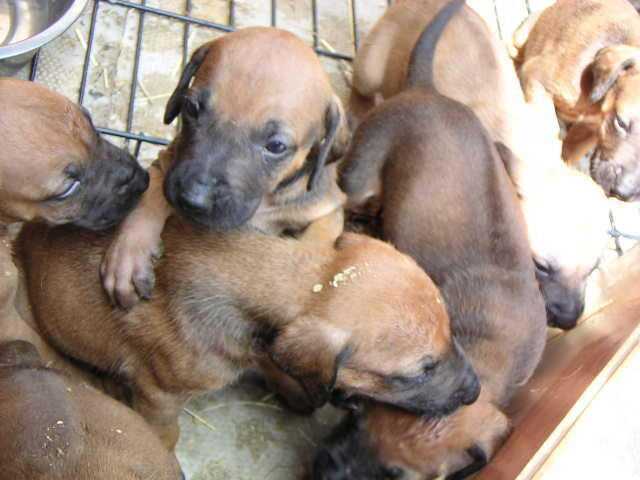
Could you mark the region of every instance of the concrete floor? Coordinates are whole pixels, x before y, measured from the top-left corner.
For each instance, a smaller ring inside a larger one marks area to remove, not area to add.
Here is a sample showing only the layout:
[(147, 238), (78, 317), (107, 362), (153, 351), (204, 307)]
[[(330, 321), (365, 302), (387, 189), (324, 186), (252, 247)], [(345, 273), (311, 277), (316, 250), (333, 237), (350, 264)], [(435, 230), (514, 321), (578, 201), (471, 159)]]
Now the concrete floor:
[[(340, 413), (328, 407), (307, 418), (284, 410), (264, 389), (254, 382), (243, 382), (236, 387), (193, 400), (181, 417), (182, 433), (177, 452), (189, 480), (255, 479), (286, 480), (300, 478), (308, 464), (315, 446), (335, 422)], [(131, 130), (169, 139), (174, 135), (174, 126), (164, 126), (161, 121), (165, 103), (176, 83), (181, 69), (183, 23), (145, 13), (141, 58), (133, 118), (127, 119), (128, 102), (131, 92), (134, 51), (140, 16), (137, 12), (101, 1), (89, 78), (89, 86), (84, 104), (90, 110), (97, 125), (126, 130), (127, 120), (131, 120)], [(90, 22), (91, 4), (85, 14), (68, 32), (42, 50), (37, 80), (73, 99), (77, 99)], [(319, 35), (330, 47), (341, 53), (354, 55), (354, 39), (350, 19), (350, 0), (319, 0)], [(496, 34), (507, 39), (529, 11), (546, 6), (551, 0), (469, 0)], [(311, 0), (278, 0), (277, 26), (294, 31), (311, 44)], [(270, 23), (270, 2), (266, 0), (236, 0), (236, 26), (266, 25)], [(387, 6), (387, 0), (352, 0), (356, 2), (358, 33), (361, 39)], [(229, 16), (228, 0), (194, 0), (193, 16), (226, 24)], [(629, 233), (640, 234), (637, 205), (612, 201), (618, 227)], [(323, 58), (323, 62), (339, 95), (345, 100), (348, 92), (347, 75), (350, 66), (344, 62)], [(190, 51), (221, 33), (200, 27), (192, 27), (189, 42)], [(184, 13), (184, 0), (148, 0), (147, 5)], [(156, 158), (158, 148), (143, 144), (139, 160), (146, 165)], [(635, 242), (623, 241), (623, 250), (628, 248)], [(609, 257), (616, 257), (613, 242)], [(29, 74), (26, 68), (20, 75), (24, 77)]]

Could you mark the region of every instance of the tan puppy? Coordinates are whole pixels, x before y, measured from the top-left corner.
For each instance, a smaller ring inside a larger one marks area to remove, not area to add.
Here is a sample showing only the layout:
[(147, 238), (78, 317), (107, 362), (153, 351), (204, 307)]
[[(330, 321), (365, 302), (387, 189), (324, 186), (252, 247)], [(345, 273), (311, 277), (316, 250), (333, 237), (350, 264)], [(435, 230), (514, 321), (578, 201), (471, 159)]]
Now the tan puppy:
[(143, 478), (162, 480), (176, 480), (184, 478), (174, 456), (170, 454), (139, 415), (86, 384), (79, 385), (56, 370), (45, 368), (35, 347), (27, 341), (0, 343), (0, 416), (1, 422), (0, 447), (0, 480), (45, 480), (62, 479), (85, 480), (137, 480)]
[[(92, 229), (106, 228), (118, 222), (128, 214), (148, 185), (148, 175), (127, 152), (112, 145), (98, 135), (87, 112), (64, 97), (35, 83), (0, 77), (0, 97), (3, 103), (0, 112), (0, 130), (4, 133), (0, 158), (0, 340), (23, 339), (35, 344), (46, 362), (79, 375), (79, 370), (64, 360), (40, 338), (29, 317), (28, 307), (24, 299), (15, 300), (20, 295), (18, 273), (11, 257), (11, 241), (5, 227), (7, 223), (21, 221), (42, 221), (52, 224), (71, 223)], [(21, 315), (15, 310), (16, 300)]]
[[(546, 301), (550, 324), (566, 328), (574, 326), (584, 307), (584, 290), (587, 278), (597, 264), (607, 244), (609, 223), (607, 202), (602, 191), (588, 176), (577, 173), (562, 162), (557, 123), (552, 103), (545, 95), (531, 103), (526, 103), (512, 63), (499, 40), (494, 37), (482, 19), (470, 8), (465, 6), (444, 33), (436, 51), (434, 69), (434, 84), (441, 93), (470, 107), (488, 130), (493, 139), (504, 143), (516, 155), (508, 157), (510, 175), (515, 182), (525, 215), (533, 256), (538, 267), (538, 277)], [(380, 94), (387, 99), (401, 91), (411, 51), (420, 33), (447, 1), (443, 0), (405, 0), (390, 7), (365, 40), (356, 58), (351, 106), (352, 111), (363, 112), (372, 106), (375, 95)]]
[(546, 336), (545, 311), (531, 260), (525, 225), (515, 192), (500, 157), (511, 155), (506, 147), (495, 148), (487, 132), (472, 111), (460, 103), (440, 95), (433, 86), (433, 60), (438, 39), (448, 21), (464, 4), (464, 0), (453, 0), (438, 13), (420, 36), (411, 57), (405, 90), (373, 110), (357, 130), (346, 157), (343, 184), (347, 193), (355, 199), (375, 185), (381, 185), (383, 236), (403, 251), (411, 254), (440, 287), (451, 318), (454, 339), (468, 356), (480, 378), (482, 394), (476, 403), (444, 418), (410, 416), (380, 407), (365, 410), (365, 421), (347, 420), (315, 461), (315, 479), (384, 480), (395, 473), (407, 473), (409, 479), (451, 474), (463, 468), (465, 474), (484, 466), (508, 431), (508, 421), (502, 411), (517, 388), (528, 380), (541, 358)]
[(190, 220), (213, 229), (225, 230), (248, 224), (272, 234), (300, 231), (314, 220), (342, 208), (344, 197), (335, 184), (335, 166), (324, 166), (338, 157), (349, 139), (340, 102), (333, 92), (329, 80), (312, 48), (291, 33), (273, 28), (246, 28), (224, 36), (203, 45), (194, 53), (167, 105), (164, 120), (169, 124), (180, 114), (182, 119), (180, 134), (160, 159), (161, 171), (152, 172), (152, 187), (140, 206), (124, 224), (106, 257), (102, 270), (106, 290), (116, 303), (128, 307), (136, 302), (138, 295), (148, 299), (153, 285), (153, 273), (150, 260), (157, 247), (164, 222), (173, 209)]
[[(27, 273), (30, 297), (39, 326), (53, 344), (70, 356), (131, 383), (134, 409), (149, 421), (170, 448), (177, 441), (177, 415), (190, 395), (226, 386), (254, 364), (253, 357), (266, 354), (277, 368), (298, 382), (310, 405), (317, 407), (329, 400), (336, 389), (342, 397), (363, 396), (418, 412), (444, 413), (471, 402), (478, 396), (478, 380), (455, 343), (451, 340), (447, 314), (434, 284), (413, 261), (382, 242), (353, 234), (339, 238), (338, 243), (285, 239), (249, 232), (217, 234), (196, 229), (178, 219), (168, 223), (163, 235), (167, 253), (158, 266), (158, 295), (126, 312), (111, 309), (97, 280), (85, 273), (97, 265), (111, 237), (70, 229), (27, 228), (21, 236), (21, 250)], [(439, 362), (438, 375), (429, 371), (434, 361)]]
[(623, 200), (634, 200), (640, 193), (640, 129), (636, 127), (640, 121), (640, 18), (628, 0), (560, 0), (555, 4), (527, 20), (514, 36), (514, 47), (519, 50), (520, 75), (525, 94), (530, 97), (540, 84), (552, 98), (560, 118), (571, 125), (565, 143), (565, 160), (574, 164), (591, 149), (596, 147), (591, 159), (591, 175), (607, 193)]

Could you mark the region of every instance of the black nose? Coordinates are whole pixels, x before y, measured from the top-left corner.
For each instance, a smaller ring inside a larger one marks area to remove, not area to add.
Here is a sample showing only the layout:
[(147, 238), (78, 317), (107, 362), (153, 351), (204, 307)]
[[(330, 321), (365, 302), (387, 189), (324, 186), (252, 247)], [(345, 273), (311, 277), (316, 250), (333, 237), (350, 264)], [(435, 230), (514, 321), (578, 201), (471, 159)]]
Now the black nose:
[(187, 212), (201, 215), (206, 213), (209, 209), (210, 198), (211, 194), (211, 189), (210, 185), (195, 181), (186, 189), (181, 190), (178, 197), (178, 204), (180, 208)]
[(547, 322), (549, 326), (560, 328), (566, 330), (571, 329), (575, 327), (585, 308), (584, 302), (580, 301), (572, 302), (566, 304), (558, 302), (554, 302), (547, 305)]

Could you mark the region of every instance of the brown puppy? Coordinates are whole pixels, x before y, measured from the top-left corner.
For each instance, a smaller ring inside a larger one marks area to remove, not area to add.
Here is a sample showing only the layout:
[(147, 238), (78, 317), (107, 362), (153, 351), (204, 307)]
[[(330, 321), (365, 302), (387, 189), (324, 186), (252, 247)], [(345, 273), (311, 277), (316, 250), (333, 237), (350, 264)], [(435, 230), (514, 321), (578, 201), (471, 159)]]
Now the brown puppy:
[(526, 95), (530, 97), (540, 84), (552, 98), (560, 118), (571, 125), (565, 144), (565, 160), (574, 164), (591, 149), (596, 147), (591, 159), (591, 175), (607, 193), (623, 200), (634, 200), (640, 193), (640, 50), (640, 18), (628, 0), (560, 0), (549, 8), (527, 20), (514, 35), (514, 46), (517, 50), (521, 81)]
[[(370, 411), (366, 421), (352, 423), (341, 430), (316, 460), (315, 479), (386, 479), (398, 467), (421, 479), (425, 475), (449, 474), (472, 463), (467, 473), (485, 463), (508, 430), (508, 421), (501, 411), (516, 389), (527, 381), (541, 357), (546, 333), (544, 306), (536, 281), (524, 223), (515, 192), (500, 157), (511, 153), (502, 146), (499, 154), (477, 117), (466, 107), (437, 93), (433, 86), (432, 66), (436, 43), (449, 18), (464, 4), (464, 0), (454, 0), (442, 9), (419, 38), (411, 58), (406, 90), (377, 107), (359, 127), (346, 157), (343, 183), (349, 195), (369, 191), (372, 185), (381, 185), (383, 231), (386, 238), (415, 258), (440, 287), (451, 318), (453, 336), (471, 360), (480, 378), (482, 394), (478, 402), (449, 417), (424, 419), (377, 407)], [(357, 448), (362, 454), (349, 456)], [(372, 461), (371, 456), (378, 458), (381, 465)]]
[[(471, 108), (488, 130), (494, 141), (500, 141), (515, 153), (508, 165), (509, 173), (516, 184), (527, 225), (532, 253), (538, 267), (538, 277), (546, 302), (550, 325), (572, 328), (583, 311), (586, 280), (597, 264), (607, 244), (609, 223), (608, 206), (602, 190), (588, 177), (568, 167), (562, 162), (557, 123), (552, 102), (546, 97), (531, 103), (526, 103), (514, 68), (502, 44), (490, 31), (482, 19), (466, 5), (444, 33), (435, 55), (434, 80), (436, 88), (443, 94)], [(446, 0), (405, 0), (390, 7), (365, 40), (356, 57), (351, 105), (351, 111), (363, 112), (372, 106), (374, 96), (379, 94), (388, 99), (402, 90), (411, 52), (419, 35), (440, 9), (446, 4)]]
[[(4, 133), (0, 158), (0, 340), (23, 339), (35, 344), (46, 362), (75, 374), (81, 373), (62, 358), (41, 339), (30, 320), (27, 302), (20, 298), (18, 273), (11, 257), (11, 241), (5, 227), (7, 223), (19, 221), (42, 221), (52, 224), (72, 223), (91, 229), (106, 228), (120, 221), (133, 207), (148, 184), (148, 175), (127, 152), (112, 145), (100, 137), (93, 126), (88, 113), (64, 97), (35, 83), (0, 77), (0, 97), (2, 101), (0, 112), (0, 129)], [(16, 301), (21, 315), (16, 310)]]
[(3, 223), (42, 220), (50, 224), (72, 223), (90, 229), (103, 229), (115, 225), (128, 213), (148, 186), (149, 177), (130, 154), (102, 139), (96, 131), (87, 112), (64, 97), (32, 82), (4, 78), (0, 78), (0, 97), (2, 101), (0, 112), (0, 129), (3, 133), (3, 141), (0, 153), (0, 219)]
[(176, 480), (184, 478), (174, 456), (169, 453), (140, 416), (126, 407), (85, 384), (77, 384), (56, 370), (45, 368), (35, 346), (23, 341), (0, 343), (0, 418), (1, 422), (0, 447), (0, 480), (43, 480), (62, 479), (85, 480), (137, 480), (143, 478), (162, 480)]
[(97, 267), (110, 237), (69, 229), (27, 228), (21, 236), (21, 250), (28, 279), (30, 297), (39, 327), (53, 344), (68, 355), (131, 383), (134, 406), (172, 448), (177, 438), (177, 415), (188, 396), (227, 385), (253, 364), (253, 357), (265, 352), (276, 367), (299, 383), (310, 405), (317, 407), (328, 401), (336, 389), (342, 397), (363, 396), (418, 412), (444, 413), (471, 402), (478, 396), (477, 378), (450, 335), (448, 319), (437, 289), (415, 262), (380, 241), (352, 234), (340, 238), (337, 243), (277, 238), (251, 231), (220, 234), (199, 230), (176, 218), (164, 228), (165, 258), (158, 264), (158, 295), (126, 312), (111, 309), (97, 281), (86, 275), (87, 269)]
[(190, 220), (216, 230), (225, 230), (248, 224), (272, 234), (301, 230), (314, 220), (342, 208), (344, 197), (335, 184), (335, 166), (324, 167), (340, 155), (349, 138), (340, 103), (313, 49), (291, 33), (273, 28), (245, 28), (203, 45), (194, 53), (166, 107), (164, 121), (169, 124), (180, 114), (182, 119), (180, 134), (160, 159), (161, 171), (152, 172), (152, 186), (140, 206), (125, 223), (106, 257), (102, 270), (106, 290), (119, 305), (130, 306), (137, 301), (137, 294), (147, 298), (154, 284), (150, 259), (157, 247), (164, 222), (173, 209)]

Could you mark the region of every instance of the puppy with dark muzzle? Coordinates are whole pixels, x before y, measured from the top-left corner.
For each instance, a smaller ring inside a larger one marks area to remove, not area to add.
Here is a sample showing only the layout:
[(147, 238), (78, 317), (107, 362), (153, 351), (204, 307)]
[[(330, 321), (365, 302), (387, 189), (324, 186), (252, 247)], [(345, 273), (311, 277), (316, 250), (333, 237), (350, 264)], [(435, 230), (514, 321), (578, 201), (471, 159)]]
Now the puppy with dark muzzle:
[(308, 407), (320, 407), (338, 391), (342, 400), (354, 397), (370, 398), (418, 413), (442, 414), (474, 401), (479, 391), (477, 377), (450, 334), (448, 317), (436, 287), (415, 262), (382, 241), (347, 233), (336, 241), (316, 238), (286, 239), (251, 231), (216, 233), (194, 227), (175, 217), (166, 226), (162, 237), (167, 251), (158, 265), (158, 295), (126, 312), (112, 309), (97, 280), (86, 276), (86, 270), (97, 266), (111, 238), (71, 228), (27, 227), (20, 236), (20, 248), (36, 322), (50, 342), (69, 356), (126, 381), (133, 390), (133, 408), (145, 417), (172, 449), (178, 434), (177, 416), (189, 396), (228, 385), (245, 370), (260, 364), (260, 357), (268, 357), (269, 364), (296, 383)]
[(0, 427), (0, 480), (50, 480), (54, 479), (93, 480), (138, 480), (144, 478), (160, 480), (177, 480), (184, 479), (175, 457), (168, 452), (154, 433), (138, 414), (86, 384), (79, 384), (60, 372), (45, 366), (35, 347), (26, 341), (0, 342), (0, 416), (2, 420)]
[[(501, 145), (496, 148), (481, 123), (467, 107), (437, 93), (433, 85), (433, 58), (437, 42), (449, 19), (464, 5), (464, 0), (453, 0), (440, 11), (420, 36), (412, 54), (404, 91), (381, 104), (368, 115), (358, 129), (346, 156), (341, 183), (356, 206), (372, 193), (380, 197), (383, 235), (402, 251), (409, 253), (432, 277), (441, 290), (452, 322), (452, 333), (470, 360), (480, 379), (482, 392), (477, 402), (443, 418), (414, 416), (381, 406), (363, 407), (363, 418), (354, 420), (331, 440), (327, 449), (319, 454), (314, 471), (315, 479), (383, 479), (404, 471), (411, 479), (451, 474), (461, 469), (465, 475), (478, 468), (488, 460), (508, 431), (508, 422), (502, 411), (517, 388), (528, 380), (541, 358), (546, 334), (546, 315), (531, 260), (525, 225), (514, 189), (501, 159), (511, 153)], [(378, 463), (377, 474), (360, 473), (372, 457)], [(364, 454), (351, 458), (346, 453), (362, 446)]]
[(193, 222), (214, 230), (228, 230), (248, 224), (270, 234), (302, 231), (309, 223), (326, 215), (342, 212), (344, 196), (335, 183), (335, 165), (327, 165), (340, 156), (349, 138), (341, 105), (313, 49), (292, 33), (273, 28), (245, 28), (203, 45), (196, 50), (183, 72), (177, 87), (167, 104), (164, 120), (167, 125), (180, 116), (182, 121), (179, 134), (168, 149), (160, 155), (159, 169), (152, 169), (152, 185), (140, 206), (126, 221), (106, 256), (102, 269), (105, 288), (116, 304), (126, 307), (136, 304), (138, 297), (149, 298), (153, 284), (153, 272), (150, 260), (158, 249), (161, 231), (168, 216), (174, 211)]
[(525, 93), (529, 97), (539, 84), (553, 100), (560, 118), (569, 125), (563, 153), (568, 163), (575, 164), (592, 149), (590, 168), (593, 179), (601, 185), (607, 194), (625, 200), (637, 200), (640, 195), (640, 80), (640, 17), (628, 0), (560, 0), (553, 5), (529, 17), (514, 35), (514, 55), (520, 66), (520, 76)]
[(35, 83), (0, 77), (0, 97), (2, 101), (0, 112), (0, 128), (4, 134), (0, 156), (0, 218), (4, 223), (41, 220), (54, 225), (68, 223), (95, 230), (111, 227), (120, 222), (134, 206), (148, 186), (149, 176), (128, 152), (114, 146), (100, 137), (93, 125), (88, 113), (64, 97)]
[(27, 302), (21, 294), (18, 272), (11, 258), (11, 240), (5, 227), (11, 222), (43, 222), (53, 225), (68, 223), (95, 230), (110, 227), (122, 220), (135, 205), (148, 185), (148, 175), (127, 152), (114, 146), (99, 136), (87, 112), (61, 95), (35, 83), (7, 78), (0, 78), (0, 97), (2, 101), (0, 112), (0, 128), (3, 138), (0, 154), (0, 264), (0, 340), (23, 339), (34, 343), (47, 363), (75, 374), (82, 374), (41, 340), (31, 321)]

